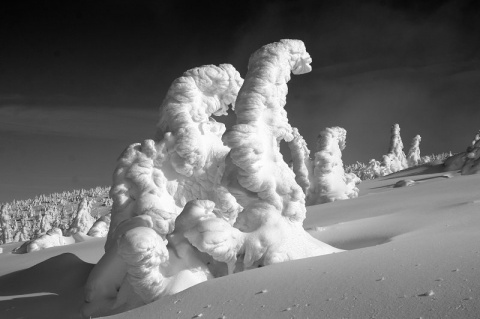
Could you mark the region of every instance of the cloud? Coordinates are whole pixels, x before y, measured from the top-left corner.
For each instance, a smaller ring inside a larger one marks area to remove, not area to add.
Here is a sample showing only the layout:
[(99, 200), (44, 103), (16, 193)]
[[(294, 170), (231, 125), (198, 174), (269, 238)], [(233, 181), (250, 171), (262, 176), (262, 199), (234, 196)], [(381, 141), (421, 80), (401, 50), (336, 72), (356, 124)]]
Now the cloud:
[[(93, 137), (101, 139), (117, 139), (130, 140), (133, 136), (153, 136), (155, 131), (151, 129), (147, 130), (144, 127), (152, 127), (156, 122), (158, 117), (156, 109), (148, 110), (128, 108), (76, 107), (69, 106), (65, 107), (33, 106), (27, 105), (0, 106), (0, 125), (2, 131), (30, 134), (53, 135), (58, 136)], [(129, 126), (128, 130), (124, 129)]]

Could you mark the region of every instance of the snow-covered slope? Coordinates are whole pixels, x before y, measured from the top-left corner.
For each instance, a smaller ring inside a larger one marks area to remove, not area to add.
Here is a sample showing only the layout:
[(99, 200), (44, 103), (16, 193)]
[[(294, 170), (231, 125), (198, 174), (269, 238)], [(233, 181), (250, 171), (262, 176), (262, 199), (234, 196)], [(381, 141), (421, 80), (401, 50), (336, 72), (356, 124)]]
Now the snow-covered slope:
[[(297, 260), (268, 266), (207, 281), (172, 296), (167, 296), (156, 302), (112, 317), (117, 318), (200, 318), (316, 318), (320, 317), (331, 318), (347, 317), (354, 318), (432, 318), (437, 317), (476, 318), (480, 310), (480, 280), (478, 276), (480, 257), (480, 232), (480, 174), (464, 176), (455, 173), (449, 176), (442, 173), (418, 175), (418, 171), (410, 170), (395, 178), (389, 177), (360, 183), (359, 198), (309, 207), (304, 226), (314, 237), (335, 247), (348, 250), (342, 253)], [(2, 246), (4, 252), (0, 256), (0, 318), (77, 318), (82, 300), (81, 287), (88, 274), (86, 262), (61, 253), (70, 252), (89, 262), (98, 260), (104, 239), (48, 249), (24, 255), (15, 255), (8, 253), (17, 243)], [(413, 186), (401, 188), (392, 187), (402, 179), (415, 180)], [(56, 280), (71, 273), (76, 279), (68, 282)], [(56, 272), (51, 270), (54, 259)]]

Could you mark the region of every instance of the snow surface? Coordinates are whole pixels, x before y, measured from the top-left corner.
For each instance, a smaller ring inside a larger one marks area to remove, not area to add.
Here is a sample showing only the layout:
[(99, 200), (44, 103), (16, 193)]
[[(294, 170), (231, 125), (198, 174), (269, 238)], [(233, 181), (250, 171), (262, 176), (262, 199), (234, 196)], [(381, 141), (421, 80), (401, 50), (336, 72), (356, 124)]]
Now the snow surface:
[[(315, 238), (347, 251), (342, 253), (309, 258), (272, 265), (210, 280), (150, 304), (109, 318), (191, 318), (195, 317), (214, 318), (320, 318), (368, 318), (373, 316), (379, 318), (476, 318), (480, 312), (480, 280), (478, 276), (480, 261), (480, 232), (480, 174), (464, 176), (455, 171), (449, 179), (444, 173), (422, 174), (426, 168), (418, 168), (401, 174), (364, 182), (359, 185), (359, 198), (308, 207), (304, 225)], [(83, 300), (83, 286), (89, 272), (102, 255), (104, 238), (91, 241), (47, 249), (29, 254), (17, 255), (9, 253), (19, 242), (2, 245), (4, 253), (0, 255), (0, 318), (78, 318)], [(415, 180), (416, 184), (410, 187), (393, 188), (394, 183), (406, 178)], [(436, 167), (437, 171), (442, 171), (444, 167)]]

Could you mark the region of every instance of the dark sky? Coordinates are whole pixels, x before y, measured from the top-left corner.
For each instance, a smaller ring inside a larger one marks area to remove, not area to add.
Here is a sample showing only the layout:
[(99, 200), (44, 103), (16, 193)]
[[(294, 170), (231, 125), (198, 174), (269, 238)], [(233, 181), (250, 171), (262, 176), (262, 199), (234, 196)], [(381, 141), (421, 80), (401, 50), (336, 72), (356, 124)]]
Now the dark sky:
[(187, 69), (206, 64), (232, 63), (244, 77), (249, 55), (263, 45), (284, 38), (302, 39), (313, 59), (313, 73), (291, 78), (286, 108), (292, 125), (298, 126), (313, 151), (316, 134), (323, 128), (337, 125), (347, 128), (347, 148), (344, 153), (344, 163), (377, 159), (387, 152), (391, 124), (399, 123), (406, 149), (415, 134), (422, 135), (422, 154), (463, 150), (480, 127), (480, 1), (320, 1), (79, 1), (21, 1), (0, 4), (0, 202), (30, 197), (35, 194), (101, 185), (109, 185), (116, 158), (126, 145), (152, 137), (159, 107), (170, 83)]

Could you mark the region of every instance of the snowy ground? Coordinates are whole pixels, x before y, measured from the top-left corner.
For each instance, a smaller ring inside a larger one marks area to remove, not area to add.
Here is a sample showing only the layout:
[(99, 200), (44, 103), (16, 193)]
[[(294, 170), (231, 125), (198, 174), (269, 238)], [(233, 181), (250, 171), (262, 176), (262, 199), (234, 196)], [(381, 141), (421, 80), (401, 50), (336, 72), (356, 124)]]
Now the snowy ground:
[[(360, 196), (355, 199), (309, 207), (304, 226), (315, 237), (335, 247), (348, 250), (340, 253), (278, 264), (208, 281), (174, 295), (137, 309), (108, 318), (258, 318), (478, 318), (480, 303), (480, 175), (462, 176), (455, 173), (450, 175), (420, 168), (400, 173), (396, 175), (360, 184)], [(91, 268), (103, 252), (104, 238), (16, 256), (9, 252), (21, 243), (2, 245), (3, 252), (0, 256), (0, 318), (79, 318), (78, 310), (83, 301), (83, 285)], [(395, 183), (403, 178), (417, 181), (413, 186), (394, 188)]]

